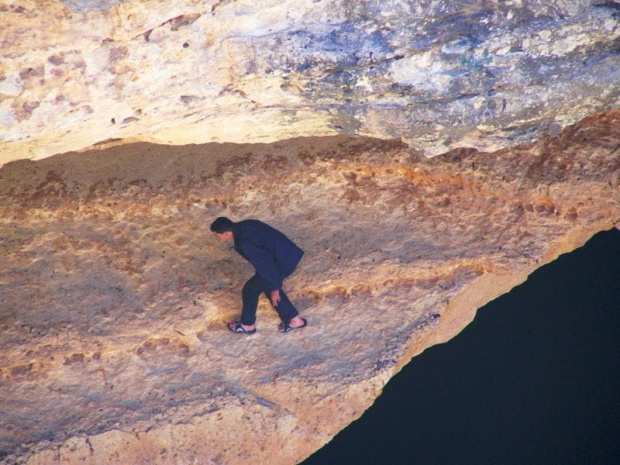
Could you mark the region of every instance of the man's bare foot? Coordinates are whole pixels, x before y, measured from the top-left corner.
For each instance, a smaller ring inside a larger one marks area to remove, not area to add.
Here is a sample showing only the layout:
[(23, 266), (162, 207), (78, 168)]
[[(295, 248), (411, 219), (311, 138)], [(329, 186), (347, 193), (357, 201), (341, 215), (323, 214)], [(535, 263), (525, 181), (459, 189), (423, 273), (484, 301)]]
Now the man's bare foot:
[(294, 328), (298, 328), (306, 325), (307, 323), (308, 322), (299, 316), (297, 316), (295, 317), (289, 321), (289, 325)]
[(243, 325), (242, 323), (233, 321), (228, 324), (228, 326), (229, 330), (235, 333), (248, 334), (253, 334), (256, 330), (256, 325)]
[(292, 318), (288, 323), (284, 322), (280, 323), (278, 330), (281, 332), (288, 332), (300, 328), (307, 326), (307, 320), (298, 316)]

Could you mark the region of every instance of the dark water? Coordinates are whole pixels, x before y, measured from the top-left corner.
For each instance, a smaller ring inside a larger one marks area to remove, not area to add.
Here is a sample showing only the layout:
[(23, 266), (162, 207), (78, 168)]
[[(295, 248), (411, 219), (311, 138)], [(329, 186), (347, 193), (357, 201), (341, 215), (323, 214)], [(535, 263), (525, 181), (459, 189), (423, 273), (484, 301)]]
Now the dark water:
[(598, 233), (583, 247), (536, 271), (525, 283), (480, 309), (474, 322), (450, 342), (431, 348), (416, 358), (389, 382), (380, 398), (361, 418), (334, 438), (332, 442), (305, 461), (303, 465), (350, 464), (458, 464), (496, 465), (505, 464), (620, 464), (620, 230)]

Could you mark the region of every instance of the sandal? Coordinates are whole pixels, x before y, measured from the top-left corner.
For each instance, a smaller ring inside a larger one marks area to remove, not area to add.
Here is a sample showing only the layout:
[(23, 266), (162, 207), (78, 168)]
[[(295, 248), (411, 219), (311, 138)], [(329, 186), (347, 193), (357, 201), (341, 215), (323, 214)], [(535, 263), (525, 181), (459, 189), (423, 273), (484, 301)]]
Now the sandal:
[(235, 333), (246, 334), (252, 334), (256, 332), (256, 328), (249, 330), (245, 329), (241, 323), (241, 322), (237, 321), (235, 322), (230, 322), (227, 326), (230, 331)]
[(285, 333), (293, 330), (302, 328), (306, 326), (307, 326), (308, 322), (305, 318), (301, 318), (303, 322), (303, 324), (299, 326), (292, 326), (287, 322), (282, 322), (278, 327), (279, 332)]

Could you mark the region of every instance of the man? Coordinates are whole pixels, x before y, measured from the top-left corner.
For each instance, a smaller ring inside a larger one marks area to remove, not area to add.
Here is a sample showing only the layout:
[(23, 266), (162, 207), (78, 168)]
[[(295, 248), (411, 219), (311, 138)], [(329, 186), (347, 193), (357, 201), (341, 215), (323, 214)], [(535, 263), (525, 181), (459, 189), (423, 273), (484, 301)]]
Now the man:
[(228, 323), (228, 327), (233, 333), (252, 334), (256, 332), (256, 313), (260, 294), (264, 292), (278, 313), (282, 321), (278, 328), (280, 332), (287, 332), (307, 326), (307, 320), (299, 316), (298, 312), (282, 289), (282, 283), (284, 279), (292, 274), (305, 252), (282, 233), (274, 228), (258, 220), (245, 220), (236, 223), (225, 217), (219, 217), (211, 224), (210, 229), (220, 242), (234, 240), (234, 249), (254, 266), (256, 274), (245, 283), (242, 292), (243, 307), (240, 320)]

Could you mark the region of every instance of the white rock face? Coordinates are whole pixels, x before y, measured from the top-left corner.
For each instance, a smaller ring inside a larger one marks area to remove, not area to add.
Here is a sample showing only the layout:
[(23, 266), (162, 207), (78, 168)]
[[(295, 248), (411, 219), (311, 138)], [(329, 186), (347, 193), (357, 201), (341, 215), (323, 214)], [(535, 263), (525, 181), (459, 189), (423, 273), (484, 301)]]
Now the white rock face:
[(214, 0), (144, 1), (14, 0), (0, 4), (0, 163), (21, 158), (41, 158), (60, 152), (81, 149), (109, 139), (128, 139), (174, 144), (213, 142), (265, 142), (300, 136), (361, 135), (388, 139), (399, 138), (430, 155), (465, 146), (489, 150), (534, 140), (543, 132), (554, 133), (586, 116), (619, 106), (620, 70), (618, 11), (611, 2), (599, 6), (590, 1), (503, 2), (288, 0)]

